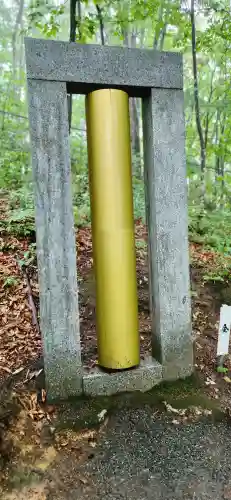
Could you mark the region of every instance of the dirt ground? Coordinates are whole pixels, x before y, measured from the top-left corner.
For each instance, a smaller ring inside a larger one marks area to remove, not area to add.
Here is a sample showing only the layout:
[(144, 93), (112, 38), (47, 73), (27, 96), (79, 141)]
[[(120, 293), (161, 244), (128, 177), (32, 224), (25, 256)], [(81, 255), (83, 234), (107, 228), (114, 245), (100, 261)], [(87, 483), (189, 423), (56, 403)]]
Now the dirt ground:
[[(19, 238), (6, 233), (0, 237), (0, 381), (0, 469), (1, 482), (0, 498), (7, 500), (21, 499), (40, 500), (54, 498), (72, 499), (71, 492), (73, 480), (81, 486), (87, 486), (91, 479), (81, 475), (79, 465), (92, 460), (108, 426), (114, 408), (146, 404), (145, 396), (129, 396), (125, 399), (100, 399), (96, 401), (69, 402), (64, 405), (52, 406), (47, 404), (43, 370), (41, 338), (36, 320), (39, 304), (36, 259), (32, 257), (26, 265), (26, 274), (20, 267), (20, 260), (24, 259), (32, 238)], [(209, 412), (228, 418), (230, 413), (231, 377), (231, 359), (227, 359), (227, 374), (216, 373), (216, 353), (219, 310), (222, 303), (231, 304), (231, 285), (227, 283), (205, 283), (204, 276), (207, 270), (216, 265), (217, 255), (204, 250), (200, 245), (190, 244), (191, 261), (192, 317), (195, 354), (195, 376), (189, 384), (185, 382), (175, 387), (157, 389), (150, 396), (147, 402), (163, 412), (167, 408), (163, 401), (170, 401), (170, 414), (176, 425), (185, 423), (175, 406), (184, 398), (184, 404), (197, 409), (196, 420), (203, 415), (202, 406)], [(95, 319), (95, 298), (92, 259), (91, 234), (88, 227), (77, 231), (77, 257), (83, 362), (86, 367), (93, 367), (97, 362)], [(141, 358), (150, 352), (150, 324), (148, 290), (148, 273), (146, 249), (146, 227), (138, 220), (136, 226), (137, 256), (137, 270), (141, 350)], [(192, 411), (185, 421), (196, 417)]]

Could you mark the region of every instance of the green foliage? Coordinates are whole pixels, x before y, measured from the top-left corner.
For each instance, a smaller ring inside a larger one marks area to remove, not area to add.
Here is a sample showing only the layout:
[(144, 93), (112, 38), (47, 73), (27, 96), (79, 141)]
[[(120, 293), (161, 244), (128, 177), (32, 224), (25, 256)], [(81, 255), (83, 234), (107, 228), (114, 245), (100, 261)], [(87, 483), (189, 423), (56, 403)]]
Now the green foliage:
[(7, 188), (12, 189), (16, 189), (23, 184), (25, 178), (28, 171), (28, 154), (22, 151), (4, 150), (4, 147), (2, 151), (3, 155), (0, 159), (0, 169), (1, 173), (0, 182), (0, 189), (7, 187)]
[(140, 239), (135, 241), (136, 248), (140, 257), (145, 258), (145, 257), (147, 253), (147, 242), (144, 240), (143, 240)]
[(145, 206), (144, 187), (144, 183), (142, 180), (138, 179), (134, 176), (133, 177), (133, 195), (134, 215), (135, 219), (139, 219), (141, 218), (144, 222), (145, 220)]
[(14, 234), (19, 237), (28, 236), (33, 236), (35, 232), (34, 212), (33, 199), (32, 193), (25, 188), (25, 187), (11, 193), (9, 206), (10, 210), (7, 218), (2, 219), (0, 222), (0, 232), (5, 233)]
[(210, 211), (211, 210), (206, 210), (202, 207), (190, 207), (189, 214), (189, 234), (191, 242), (200, 243), (210, 251), (216, 252), (216, 258), (215, 263), (211, 263), (210, 267), (206, 266), (206, 270), (203, 277), (204, 282), (223, 283), (227, 283), (231, 278), (231, 221), (229, 212), (222, 209)]
[(229, 212), (221, 209), (219, 210), (210, 211), (200, 207), (190, 207), (189, 214), (189, 229), (190, 239), (195, 242), (202, 243), (209, 249), (213, 249), (225, 255), (226, 256), (231, 255), (231, 220)]
[(28, 251), (24, 252), (24, 254), (23, 259), (19, 259), (18, 261), (18, 265), (22, 268), (24, 267), (28, 267), (32, 264), (33, 264), (36, 259), (36, 243), (33, 243), (29, 245), (29, 247)]
[(87, 195), (86, 198), (85, 203), (84, 203), (79, 206), (77, 206), (75, 205), (73, 209), (74, 213), (74, 219), (75, 225), (80, 227), (83, 226), (88, 225), (90, 222), (90, 205), (89, 198)]
[(4, 233), (13, 234), (19, 237), (31, 236), (35, 231), (34, 221), (31, 219), (27, 219), (25, 215), (25, 213), (21, 219), (19, 223), (18, 219), (16, 223), (16, 221), (11, 219), (7, 220), (4, 220), (0, 222), (0, 232)]
[(27, 17), (28, 21), (28, 32), (35, 26), (46, 38), (56, 37), (61, 27), (60, 20), (60, 16), (64, 15), (65, 9), (65, 5), (61, 4), (54, 8), (53, 3), (45, 0), (41, 0), (37, 1), (32, 0), (30, 3)]
[(207, 274), (204, 274), (203, 278), (204, 282), (211, 282), (216, 283), (218, 282), (223, 283), (228, 280), (230, 273), (230, 271), (226, 271), (220, 270), (216, 272), (212, 272), (212, 271)]
[(228, 368), (222, 366), (218, 366), (216, 370), (218, 373), (227, 373), (228, 372)]
[(7, 288), (9, 287), (16, 286), (18, 283), (18, 279), (13, 276), (11, 276), (7, 277), (4, 281), (3, 288)]
[(32, 188), (32, 184), (28, 184), (30, 185), (24, 186), (16, 190), (11, 191), (9, 195), (9, 205), (12, 210), (16, 208), (19, 208), (22, 214), (22, 211), (27, 210), (29, 214), (30, 210), (32, 212), (28, 215), (32, 215), (34, 205), (33, 198)]
[[(96, 5), (100, 5), (106, 44), (111, 45), (127, 45), (152, 49), (155, 41), (159, 50), (180, 51), (184, 56), (184, 75), (187, 172), (189, 203), (189, 238), (225, 256), (231, 255), (231, 224), (230, 220), (231, 200), (231, 93), (230, 85), (231, 73), (231, 56), (230, 41), (231, 25), (230, 6), (228, 0), (201, 2), (196, 13), (197, 60), (200, 110), (203, 135), (207, 133), (205, 174), (201, 173), (200, 146), (196, 124), (193, 89), (194, 85), (191, 55), (191, 24), (188, 4), (179, 0), (147, 0), (81, 0), (81, 18), (76, 9), (76, 41), (83, 43), (100, 43), (100, 20)], [(34, 236), (34, 211), (31, 178), (30, 146), (26, 96), (25, 69), (23, 62), (23, 34), (47, 38), (69, 40), (70, 32), (70, 3), (63, 0), (31, 0), (24, 11), (17, 28), (16, 19), (19, 4), (14, 3), (14, 8), (5, 0), (0, 0), (0, 35), (1, 42), (0, 65), (3, 69), (0, 78), (0, 137), (1, 147), (0, 170), (0, 188), (10, 194), (10, 212), (8, 218), (0, 222), (0, 230), (20, 236)], [(87, 150), (84, 97), (73, 96), (72, 126), (70, 138), (74, 216), (76, 225), (90, 224), (90, 206), (87, 163)], [(142, 179), (142, 163), (139, 155), (133, 155), (133, 194), (135, 218), (145, 219), (144, 185)], [(218, 271), (207, 273), (204, 279), (227, 280), (227, 269), (221, 264)], [(204, 181), (205, 193), (201, 199), (201, 186)], [(139, 109), (139, 129), (142, 114)], [(15, 46), (13, 47), (13, 35), (15, 33)]]

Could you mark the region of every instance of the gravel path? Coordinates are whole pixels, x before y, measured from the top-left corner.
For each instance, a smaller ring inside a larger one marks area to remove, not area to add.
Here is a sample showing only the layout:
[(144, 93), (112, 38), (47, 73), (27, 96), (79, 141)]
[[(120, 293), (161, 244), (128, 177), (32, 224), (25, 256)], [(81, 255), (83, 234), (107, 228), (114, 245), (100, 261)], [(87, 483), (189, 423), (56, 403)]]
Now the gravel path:
[(81, 473), (82, 481), (77, 480), (63, 498), (70, 500), (80, 498), (84, 500), (114, 500), (118, 499), (137, 500), (149, 499), (162, 500), (231, 500), (231, 438), (229, 425), (224, 421), (214, 424), (209, 420), (188, 424), (172, 425), (166, 415), (157, 416), (148, 406), (142, 409), (123, 410), (112, 416), (98, 446), (94, 450), (94, 457), (76, 468), (74, 463), (62, 463), (63, 472), (69, 468), (72, 472), (73, 482), (76, 470), (76, 479)]

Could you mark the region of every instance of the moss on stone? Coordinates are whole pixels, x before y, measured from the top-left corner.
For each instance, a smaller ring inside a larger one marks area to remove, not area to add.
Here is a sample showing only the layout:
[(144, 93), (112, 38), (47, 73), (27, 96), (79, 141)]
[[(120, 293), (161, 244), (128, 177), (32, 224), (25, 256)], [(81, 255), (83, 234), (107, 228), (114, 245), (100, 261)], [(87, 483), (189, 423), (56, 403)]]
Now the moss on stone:
[(109, 416), (125, 408), (134, 408), (144, 406), (155, 408), (162, 412), (166, 411), (164, 400), (176, 408), (187, 408), (191, 406), (198, 406), (212, 410), (217, 419), (222, 418), (223, 414), (219, 407), (219, 402), (211, 399), (204, 393), (199, 381), (194, 375), (186, 379), (173, 382), (164, 382), (154, 388), (150, 391), (143, 393), (140, 392), (126, 393), (108, 397), (87, 398), (89, 397), (73, 398), (59, 406), (59, 416), (57, 420), (57, 428), (64, 428), (71, 427), (76, 430), (87, 428), (93, 428), (100, 426), (98, 415), (105, 408)]

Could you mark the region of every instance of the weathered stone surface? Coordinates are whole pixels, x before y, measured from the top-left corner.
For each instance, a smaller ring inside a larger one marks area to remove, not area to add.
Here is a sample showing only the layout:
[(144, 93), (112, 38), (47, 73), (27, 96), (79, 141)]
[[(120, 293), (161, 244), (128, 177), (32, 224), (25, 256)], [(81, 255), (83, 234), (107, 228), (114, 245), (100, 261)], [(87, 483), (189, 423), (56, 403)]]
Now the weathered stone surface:
[(25, 38), (27, 74), (28, 78), (35, 79), (67, 82), (77, 84), (71, 89), (75, 93), (87, 93), (103, 86), (126, 88), (129, 94), (140, 97), (152, 87), (173, 88), (183, 88), (182, 55), (175, 53), (159, 52), (152, 50), (136, 49), (94, 45), (82, 45), (73, 43)]
[(189, 274), (187, 208), (186, 166), (184, 148), (185, 138), (183, 101), (183, 91), (176, 90), (153, 89), (149, 98), (143, 99), (144, 151), (147, 203), (150, 267), (153, 342), (153, 354), (163, 366), (163, 377), (174, 379), (188, 375), (192, 372), (193, 360), (193, 354), (191, 334), (191, 312), (189, 288)]
[[(84, 392), (90, 395), (110, 394), (134, 390), (148, 390), (164, 378), (171, 379), (189, 375), (193, 365), (192, 352), (187, 225), (187, 203), (184, 134), (182, 56), (177, 54), (118, 47), (105, 47), (90, 45), (81, 45), (34, 39), (26, 39), (26, 52), (29, 99), (29, 108), (35, 189), (37, 243), (40, 295), (40, 321), (43, 338), (47, 388), (51, 398), (60, 398)], [(161, 364), (152, 360), (131, 371), (119, 372), (109, 375), (97, 369), (83, 376), (81, 362), (77, 289), (75, 241), (72, 210), (67, 107), (67, 91), (86, 94), (90, 91), (103, 87), (123, 88), (131, 96), (143, 97), (144, 144), (147, 218), (149, 234), (150, 302), (152, 313), (153, 337), (153, 355)]]
[(66, 86), (64, 83), (33, 81), (28, 80), (29, 111), (32, 151), (32, 158), (35, 194), (37, 250), (40, 296), (40, 322), (43, 341), (46, 381), (48, 392), (50, 398), (65, 397), (82, 392), (82, 378), (77, 289), (75, 239), (72, 206), (70, 161), (69, 156), (69, 141)]
[(139, 367), (131, 370), (114, 372), (110, 374), (105, 372), (98, 368), (96, 368), (89, 372), (83, 374), (83, 388), (84, 394), (92, 396), (101, 395), (109, 396), (118, 393), (136, 391), (146, 392), (162, 381), (162, 368), (159, 363), (151, 358), (141, 362)]

